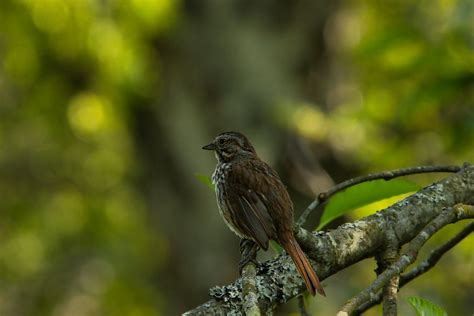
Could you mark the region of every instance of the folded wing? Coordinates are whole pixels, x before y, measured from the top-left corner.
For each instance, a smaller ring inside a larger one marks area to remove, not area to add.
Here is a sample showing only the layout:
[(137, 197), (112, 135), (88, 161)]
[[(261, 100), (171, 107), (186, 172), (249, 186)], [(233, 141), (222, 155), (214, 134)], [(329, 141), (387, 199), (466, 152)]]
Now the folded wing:
[(266, 169), (257, 165), (251, 172), (243, 168), (239, 169), (240, 165), (235, 165), (229, 173), (226, 183), (226, 192), (228, 204), (228, 208), (234, 219), (234, 224), (246, 235), (250, 237), (263, 249), (268, 250), (268, 241), (271, 239), (277, 240), (277, 235), (276, 226), (272, 217), (278, 212), (282, 211), (278, 209), (282, 204), (281, 197), (276, 194), (277, 190), (276, 185), (282, 185), (279, 179), (271, 177), (264, 173)]

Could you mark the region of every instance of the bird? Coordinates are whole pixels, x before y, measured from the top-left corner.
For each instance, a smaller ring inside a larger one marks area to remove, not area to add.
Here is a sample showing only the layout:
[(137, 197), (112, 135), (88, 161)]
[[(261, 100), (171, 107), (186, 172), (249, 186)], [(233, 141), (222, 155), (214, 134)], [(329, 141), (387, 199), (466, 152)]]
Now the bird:
[(309, 292), (314, 296), (317, 292), (325, 297), (324, 290), (312, 265), (296, 240), (293, 232), (294, 210), (292, 201), (286, 188), (275, 170), (259, 158), (254, 148), (246, 136), (239, 132), (232, 131), (221, 133), (210, 143), (201, 149), (214, 151), (217, 163), (212, 179), (215, 189), (219, 211), (228, 227), (245, 242), (250, 240), (258, 247), (267, 251), (270, 240), (274, 240), (283, 247), (292, 259)]

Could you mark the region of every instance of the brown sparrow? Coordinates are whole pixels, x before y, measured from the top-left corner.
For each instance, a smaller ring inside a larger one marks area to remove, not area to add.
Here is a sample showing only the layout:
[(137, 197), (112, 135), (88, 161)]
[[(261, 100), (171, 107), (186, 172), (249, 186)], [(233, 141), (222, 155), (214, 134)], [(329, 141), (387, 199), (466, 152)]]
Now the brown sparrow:
[(225, 132), (218, 135), (213, 142), (202, 148), (208, 150), (214, 150), (217, 161), (217, 165), (212, 177), (215, 188), (220, 213), (229, 228), (241, 238), (251, 240), (264, 250), (268, 249), (269, 240), (274, 240), (280, 244), (291, 257), (309, 292), (313, 295), (317, 292), (325, 296), (324, 291), (314, 270), (295, 238), (293, 232), (293, 204), (287, 191), (276, 172), (258, 157), (254, 148), (243, 134), (236, 132)]

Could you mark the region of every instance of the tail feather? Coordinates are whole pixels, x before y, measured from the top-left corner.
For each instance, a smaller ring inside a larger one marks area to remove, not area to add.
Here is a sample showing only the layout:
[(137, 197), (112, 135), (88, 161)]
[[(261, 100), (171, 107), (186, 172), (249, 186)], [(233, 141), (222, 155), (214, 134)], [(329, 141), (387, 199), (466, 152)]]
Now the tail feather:
[(316, 290), (320, 295), (326, 296), (323, 288), (320, 283), (319, 279), (310, 263), (302, 249), (300, 247), (297, 241), (293, 238), (288, 244), (284, 247), (286, 251), (290, 256), (294, 262), (297, 269), (300, 275), (303, 279), (309, 292), (314, 296), (316, 294)]

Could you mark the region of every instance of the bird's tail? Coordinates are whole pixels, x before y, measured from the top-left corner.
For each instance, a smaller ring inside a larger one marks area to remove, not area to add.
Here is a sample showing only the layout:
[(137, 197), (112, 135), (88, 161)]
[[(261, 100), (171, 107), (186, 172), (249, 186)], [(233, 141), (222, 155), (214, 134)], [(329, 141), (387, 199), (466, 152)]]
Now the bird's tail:
[(310, 263), (305, 254), (293, 236), (283, 246), (294, 262), (297, 269), (300, 275), (303, 279), (309, 292), (314, 296), (316, 294), (316, 290), (320, 295), (326, 296), (323, 288), (320, 283), (319, 279)]

